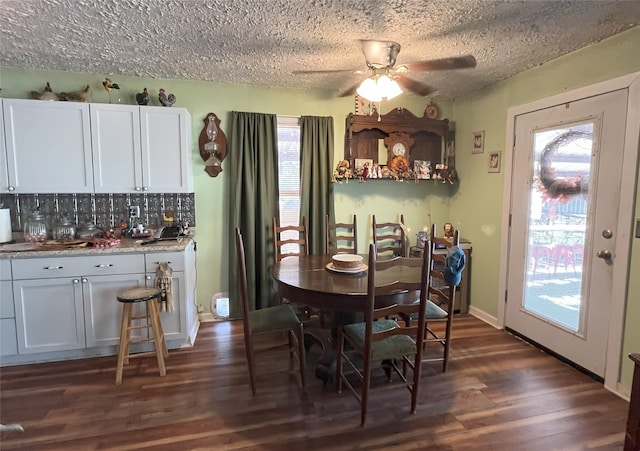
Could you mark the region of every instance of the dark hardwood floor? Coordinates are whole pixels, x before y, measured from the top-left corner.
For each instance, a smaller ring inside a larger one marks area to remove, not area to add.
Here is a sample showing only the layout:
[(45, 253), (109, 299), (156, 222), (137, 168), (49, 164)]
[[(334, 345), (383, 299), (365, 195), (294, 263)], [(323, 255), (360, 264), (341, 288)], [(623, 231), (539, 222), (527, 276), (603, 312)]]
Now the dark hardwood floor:
[(195, 348), (171, 351), (167, 363), (167, 377), (160, 377), (153, 357), (132, 360), (125, 368), (122, 386), (115, 386), (116, 356), (111, 357), (0, 368), (0, 423), (21, 423), (25, 432), (1, 432), (0, 449), (5, 450), (148, 450), (350, 450), (354, 449), (373, 450), (622, 450), (628, 403), (604, 389), (600, 383), (505, 332), (497, 330), (468, 315), (455, 318), (452, 360), (447, 374), (438, 372), (439, 364), (425, 364), (417, 415), (409, 415), (410, 393), (395, 382), (384, 383), (382, 370), (378, 368), (370, 401), (368, 424), (365, 429), (359, 427), (359, 406), (349, 391), (338, 394), (332, 385), (324, 387), (314, 376), (315, 347), (308, 353), (307, 390), (303, 394), (294, 373), (290, 371), (282, 336), (259, 352), (257, 395), (252, 398), (247, 376), (241, 322), (203, 323)]

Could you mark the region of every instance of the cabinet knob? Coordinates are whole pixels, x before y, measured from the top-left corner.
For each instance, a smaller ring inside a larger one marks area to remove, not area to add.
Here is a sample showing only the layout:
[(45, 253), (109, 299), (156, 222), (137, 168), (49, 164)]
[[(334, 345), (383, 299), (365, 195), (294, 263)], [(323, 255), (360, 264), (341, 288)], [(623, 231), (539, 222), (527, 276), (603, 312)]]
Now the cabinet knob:
[(85, 278), (80, 279), (82, 280), (82, 283), (86, 283), (89, 281), (87, 280), (89, 279)]
[(101, 268), (112, 267), (115, 265), (111, 264), (99, 264), (94, 266), (97, 268)]
[(72, 280), (73, 284), (78, 284), (80, 282), (79, 279), (74, 279)]
[(8, 186), (8, 191), (11, 192), (15, 191), (15, 187), (13, 186)]
[(148, 191), (148, 187), (144, 186), (146, 187), (143, 187), (143, 191)]
[(145, 278), (147, 280), (151, 280), (152, 278), (152, 276), (150, 275), (146, 275)]
[(138, 186), (136, 186), (135, 189), (136, 191), (140, 191), (142, 189)]
[(56, 270), (63, 269), (63, 267), (61, 266), (46, 266), (48, 267), (43, 267), (43, 269), (48, 270)]

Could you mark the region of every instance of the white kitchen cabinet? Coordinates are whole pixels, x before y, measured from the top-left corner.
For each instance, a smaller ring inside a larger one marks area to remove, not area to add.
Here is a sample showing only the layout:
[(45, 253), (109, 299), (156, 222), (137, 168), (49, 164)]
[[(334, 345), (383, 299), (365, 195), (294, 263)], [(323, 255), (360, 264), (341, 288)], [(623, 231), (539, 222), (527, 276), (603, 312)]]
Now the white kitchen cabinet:
[(144, 259), (142, 255), (127, 255), (105, 254), (79, 257), (51, 257), (31, 259), (18, 259), (13, 262), (14, 296), (16, 311), (19, 354), (80, 349), (118, 343), (121, 305), (116, 298), (117, 291), (124, 288), (144, 286)]
[(13, 294), (10, 260), (0, 260), (0, 356), (17, 355), (17, 340), (16, 329), (15, 312), (13, 300)]
[(190, 116), (185, 108), (173, 108), (101, 104), (90, 104), (95, 193), (119, 193), (142, 192), (156, 193), (169, 192), (193, 192), (193, 184), (191, 175)]
[(168, 262), (173, 271), (171, 289), (174, 312), (160, 312), (161, 319), (166, 340), (187, 339), (192, 343), (195, 338), (191, 332), (198, 315), (194, 313), (195, 300), (193, 296), (192, 291), (196, 284), (191, 285), (191, 290), (188, 289), (188, 280), (194, 272), (194, 263), (190, 262), (193, 254), (193, 246), (191, 245), (183, 252), (149, 253), (145, 254), (145, 263), (147, 270), (147, 280), (149, 285), (154, 285), (156, 276), (156, 269), (161, 262)]
[(93, 193), (93, 166), (92, 161), (89, 104), (77, 102), (49, 102), (36, 100), (2, 99), (5, 147), (4, 156), (7, 177), (1, 172), (0, 193)]
[(15, 280), (13, 284), (14, 300), (16, 312), (17, 325), (18, 353), (27, 354), (81, 349), (85, 347), (82, 289), (80, 278), (65, 278), (52, 279), (37, 279)]
[[(122, 303), (118, 302), (116, 296), (119, 290), (145, 286), (145, 279), (144, 274), (123, 274), (119, 275), (85, 277), (83, 283), (84, 317), (87, 348), (119, 344), (120, 329), (122, 313)], [(134, 304), (134, 316), (139, 316), (144, 310), (144, 303)], [(141, 329), (132, 331), (132, 339), (137, 339), (143, 336)]]

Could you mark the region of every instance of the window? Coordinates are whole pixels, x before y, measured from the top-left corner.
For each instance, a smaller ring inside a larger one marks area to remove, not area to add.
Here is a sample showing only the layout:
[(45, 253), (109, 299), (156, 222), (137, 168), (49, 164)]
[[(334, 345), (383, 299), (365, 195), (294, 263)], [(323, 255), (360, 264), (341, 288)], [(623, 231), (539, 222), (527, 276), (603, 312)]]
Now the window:
[[(278, 140), (278, 163), (279, 185), (279, 209), (280, 213), (279, 222), (280, 226), (291, 225), (299, 225), (300, 207), (300, 129), (298, 117), (284, 116), (277, 116)], [(282, 249), (286, 252), (297, 252), (296, 245), (291, 245), (294, 249)], [(297, 239), (296, 232), (291, 232), (291, 236), (286, 238)]]

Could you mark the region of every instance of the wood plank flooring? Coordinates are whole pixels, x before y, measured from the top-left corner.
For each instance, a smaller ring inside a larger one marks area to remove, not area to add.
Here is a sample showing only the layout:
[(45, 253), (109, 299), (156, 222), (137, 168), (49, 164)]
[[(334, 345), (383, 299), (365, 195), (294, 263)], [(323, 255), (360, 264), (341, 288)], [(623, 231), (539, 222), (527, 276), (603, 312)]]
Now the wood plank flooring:
[(367, 428), (359, 427), (359, 406), (349, 391), (338, 394), (332, 386), (324, 386), (315, 378), (313, 363), (318, 357), (315, 346), (308, 354), (307, 391), (303, 393), (287, 358), (283, 337), (277, 337), (259, 352), (257, 396), (252, 397), (248, 382), (241, 321), (202, 324), (195, 348), (171, 351), (167, 363), (167, 377), (159, 377), (155, 357), (134, 359), (125, 367), (122, 385), (115, 386), (116, 356), (52, 363), (0, 368), (0, 423), (21, 423), (25, 432), (1, 432), (0, 449), (7, 450), (433, 450), (622, 450), (628, 403), (604, 389), (600, 383), (505, 332), (494, 329), (470, 315), (455, 317), (451, 367), (447, 373), (439, 373), (439, 364), (425, 364), (417, 415), (409, 414), (410, 393), (395, 382), (384, 383), (381, 369), (371, 395)]

